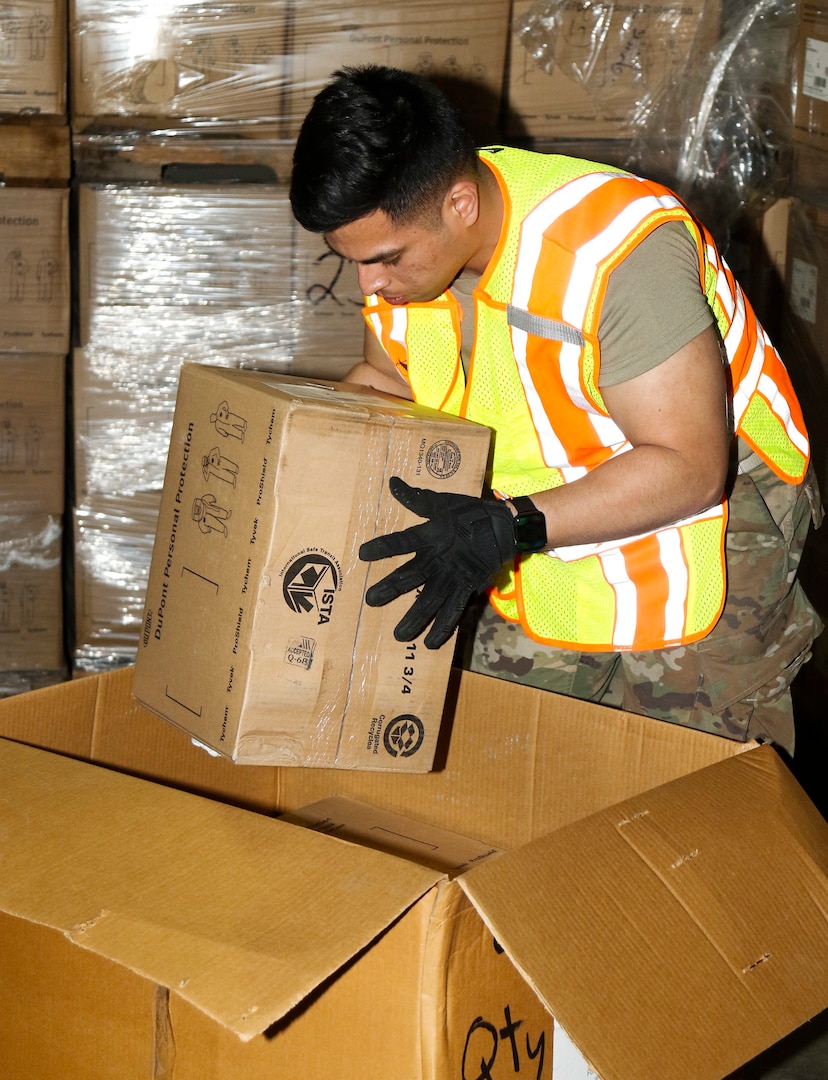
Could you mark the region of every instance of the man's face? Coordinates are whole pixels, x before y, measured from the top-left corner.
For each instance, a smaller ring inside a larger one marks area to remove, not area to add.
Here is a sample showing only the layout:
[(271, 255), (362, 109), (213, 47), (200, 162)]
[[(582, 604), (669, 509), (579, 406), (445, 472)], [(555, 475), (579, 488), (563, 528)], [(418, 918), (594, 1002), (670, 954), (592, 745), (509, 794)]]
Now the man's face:
[(333, 251), (356, 263), (360, 288), (367, 295), (377, 294), (393, 305), (430, 301), (441, 295), (449, 287), (468, 261), (467, 239), (463, 231), (454, 224), (450, 215), (443, 212), (439, 218), (424, 218), (402, 225), (395, 225), (383, 211), (375, 211), (326, 235), (326, 240)]

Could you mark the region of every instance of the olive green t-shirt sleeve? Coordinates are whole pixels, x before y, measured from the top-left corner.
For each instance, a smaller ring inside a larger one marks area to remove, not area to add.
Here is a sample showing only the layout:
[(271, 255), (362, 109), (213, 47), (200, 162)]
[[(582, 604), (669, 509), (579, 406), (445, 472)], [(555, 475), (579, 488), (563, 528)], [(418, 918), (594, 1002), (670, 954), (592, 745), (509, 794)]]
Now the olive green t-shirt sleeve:
[(694, 242), (685, 226), (679, 222), (667, 222), (659, 226), (638, 245), (610, 275), (598, 330), (601, 353), (598, 386), (609, 386), (624, 382), (649, 370), (666, 360), (715, 321), (700, 284), (698, 253)]

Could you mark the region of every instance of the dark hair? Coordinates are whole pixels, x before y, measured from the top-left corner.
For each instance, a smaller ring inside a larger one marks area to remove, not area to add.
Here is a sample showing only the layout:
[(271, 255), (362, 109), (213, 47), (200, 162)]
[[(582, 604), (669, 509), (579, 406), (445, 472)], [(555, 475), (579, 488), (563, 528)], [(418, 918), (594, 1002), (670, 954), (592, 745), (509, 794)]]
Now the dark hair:
[(332, 82), (317, 95), (301, 129), (294, 151), (290, 197), (294, 215), (302, 226), (312, 232), (330, 232), (379, 209), (397, 225), (423, 214), (437, 213), (445, 192), (456, 179), (476, 173), (477, 161), (473, 140), (455, 107), (435, 85), (424, 78), (399, 69), (371, 65), (335, 71)]

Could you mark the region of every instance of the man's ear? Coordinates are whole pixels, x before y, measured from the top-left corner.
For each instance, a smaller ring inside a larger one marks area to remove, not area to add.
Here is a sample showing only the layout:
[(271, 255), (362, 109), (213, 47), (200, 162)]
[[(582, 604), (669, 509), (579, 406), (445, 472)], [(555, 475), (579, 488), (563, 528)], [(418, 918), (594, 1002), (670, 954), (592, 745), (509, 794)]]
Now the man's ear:
[(476, 224), (480, 213), (480, 193), (478, 183), (471, 179), (462, 179), (455, 182), (447, 193), (444, 207), (453, 223), (460, 223), (468, 227)]

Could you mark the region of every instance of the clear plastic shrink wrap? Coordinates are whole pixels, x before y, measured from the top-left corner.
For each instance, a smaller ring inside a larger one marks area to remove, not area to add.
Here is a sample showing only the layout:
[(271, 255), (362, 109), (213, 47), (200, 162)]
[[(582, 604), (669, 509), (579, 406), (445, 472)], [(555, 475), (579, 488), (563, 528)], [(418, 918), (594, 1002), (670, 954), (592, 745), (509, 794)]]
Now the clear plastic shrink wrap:
[(695, 53), (713, 44), (718, 34), (719, 2), (703, 4), (700, 0), (667, 0), (659, 4), (637, 2), (609, 3), (586, 0), (533, 0), (531, 4), (515, 3), (507, 85), (506, 134), (524, 134), (534, 139), (627, 140), (632, 132), (632, 117), (637, 103), (647, 95), (656, 99), (675, 77), (685, 70)]
[(120, 121), (147, 127), (164, 126), (157, 121), (167, 119), (187, 127), (276, 124), (282, 113), (285, 88), (284, 52), (287, 0), (73, 0), (70, 24), (72, 56), (72, 109), (74, 122), (79, 129)]
[(79, 204), (79, 336), (82, 344), (73, 354), (75, 462), (76, 664), (92, 669), (131, 660), (137, 640), (181, 365), (187, 361), (238, 367), (284, 368), (289, 366), (293, 343), (291, 298), (292, 223), (283, 191), (269, 186), (191, 186), (173, 187), (110, 186), (81, 188)]
[(796, 0), (760, 0), (756, 4), (733, 3), (726, 12), (720, 37), (713, 50), (699, 54), (694, 62), (659, 95), (644, 94), (635, 112), (631, 160), (634, 166), (671, 184), (723, 242), (730, 228), (741, 219), (754, 217), (787, 191), (790, 166), (795, 85), (794, 70), (797, 11)]
[(62, 550), (63, 532), (62, 517), (49, 514), (5, 514), (0, 515), (0, 656), (0, 697), (61, 680), (66, 674), (62, 612)]
[(683, 67), (687, 58), (686, 48), (680, 47), (681, 23), (687, 12), (687, 5), (593, 2), (589, 0), (535, 0), (529, 8), (516, 11), (515, 28), (518, 40), (537, 66), (548, 74), (558, 71), (570, 81), (585, 90), (594, 102), (616, 102), (633, 87), (657, 96), (664, 87), (673, 69)]
[[(731, 0), (724, 5), (593, 3), (588, 0), (538, 0), (528, 8), (517, 8), (512, 31), (534, 67), (549, 76), (545, 84), (533, 83), (533, 94), (545, 93), (547, 122), (529, 134), (553, 139), (582, 140), (582, 155), (606, 159), (606, 144), (590, 147), (589, 139), (627, 139), (616, 143), (612, 161), (673, 186), (723, 241), (734, 222), (760, 211), (786, 190), (793, 113), (796, 0)], [(522, 90), (517, 85), (512, 96), (520, 107)]]

